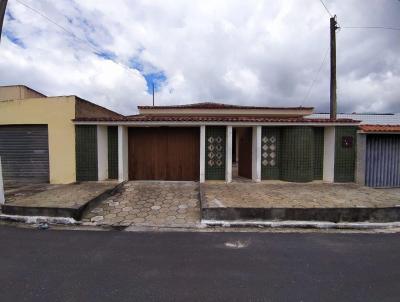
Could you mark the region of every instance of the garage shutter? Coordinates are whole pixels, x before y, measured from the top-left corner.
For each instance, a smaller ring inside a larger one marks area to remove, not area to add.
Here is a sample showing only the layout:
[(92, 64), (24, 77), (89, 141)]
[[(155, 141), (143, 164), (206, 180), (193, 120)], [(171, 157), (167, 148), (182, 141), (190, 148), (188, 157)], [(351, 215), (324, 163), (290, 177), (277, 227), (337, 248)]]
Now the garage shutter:
[(368, 135), (367, 138), (366, 163), (366, 185), (372, 187), (400, 187), (400, 135)]
[(3, 177), (5, 182), (49, 182), (49, 162), (48, 139), (48, 132), (47, 125), (10, 125), (8, 126), (0, 126), (0, 156), (2, 161)]
[(187, 127), (161, 127), (157, 128), (129, 128), (129, 179), (138, 180), (175, 180), (179, 181), (198, 180), (199, 176), (199, 128)]

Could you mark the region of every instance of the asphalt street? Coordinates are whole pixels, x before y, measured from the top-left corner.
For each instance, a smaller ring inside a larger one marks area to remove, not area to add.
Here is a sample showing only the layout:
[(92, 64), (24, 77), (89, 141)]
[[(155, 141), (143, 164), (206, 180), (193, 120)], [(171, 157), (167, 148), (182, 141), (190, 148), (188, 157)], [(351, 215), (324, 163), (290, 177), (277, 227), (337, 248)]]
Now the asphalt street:
[(334, 234), (312, 233), (245, 233), (147, 232), (142, 233), (111, 231), (104, 232), (88, 231), (66, 231), (26, 229), (0, 226), (0, 301), (197, 301), (353, 301), (400, 301), (400, 234)]

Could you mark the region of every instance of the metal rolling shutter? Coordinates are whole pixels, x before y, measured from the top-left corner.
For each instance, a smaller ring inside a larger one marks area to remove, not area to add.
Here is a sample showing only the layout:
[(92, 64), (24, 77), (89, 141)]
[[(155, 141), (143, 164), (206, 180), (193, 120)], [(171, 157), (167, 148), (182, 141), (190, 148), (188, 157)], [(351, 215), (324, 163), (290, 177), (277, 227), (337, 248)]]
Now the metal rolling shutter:
[(0, 154), (2, 162), (3, 176), (5, 182), (49, 182), (49, 162), (48, 139), (48, 130), (47, 125), (8, 125), (6, 126), (0, 126)]
[(366, 162), (366, 185), (372, 187), (400, 187), (400, 135), (367, 135)]

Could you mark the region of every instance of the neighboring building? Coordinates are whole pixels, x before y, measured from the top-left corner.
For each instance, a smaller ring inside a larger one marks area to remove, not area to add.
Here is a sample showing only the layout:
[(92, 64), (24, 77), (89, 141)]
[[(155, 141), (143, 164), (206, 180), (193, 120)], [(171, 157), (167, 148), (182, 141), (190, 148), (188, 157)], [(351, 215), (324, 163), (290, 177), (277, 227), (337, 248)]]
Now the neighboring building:
[[(357, 136), (357, 165), (356, 180), (358, 184), (374, 187), (400, 187), (400, 113), (382, 114), (357, 114), (339, 114), (338, 117), (343, 118), (352, 118), (362, 121)], [(329, 117), (329, 114), (312, 114), (310, 118), (320, 118)]]
[(75, 96), (64, 96), (48, 97), (27, 87), (19, 85), (0, 87), (0, 155), (2, 162), (4, 182), (48, 182), (56, 184), (72, 183), (76, 181), (76, 152), (75, 143), (76, 133), (73, 119), (87, 117), (120, 117), (121, 115)]
[[(203, 182), (207, 180), (224, 180), (228, 182), (232, 181), (232, 162), (238, 158), (238, 175), (256, 181), (264, 179), (277, 179), (286, 181), (303, 182), (318, 180), (329, 182), (353, 182), (355, 175), (356, 147), (356, 133), (359, 122), (352, 119), (307, 118), (314, 110), (308, 107), (261, 107), (239, 106), (211, 103), (194, 104), (175, 106), (138, 106), (139, 114), (125, 117), (78, 117), (73, 120), (78, 130), (77, 149), (82, 150), (84, 160), (77, 159), (77, 171), (93, 171), (89, 176), (84, 174), (85, 180), (96, 180), (100, 178), (95, 172), (105, 174), (106, 169), (117, 171), (119, 180), (193, 180)], [(103, 160), (91, 158), (96, 147)], [(107, 130), (112, 136), (106, 136)], [(110, 146), (114, 146), (111, 153)]]

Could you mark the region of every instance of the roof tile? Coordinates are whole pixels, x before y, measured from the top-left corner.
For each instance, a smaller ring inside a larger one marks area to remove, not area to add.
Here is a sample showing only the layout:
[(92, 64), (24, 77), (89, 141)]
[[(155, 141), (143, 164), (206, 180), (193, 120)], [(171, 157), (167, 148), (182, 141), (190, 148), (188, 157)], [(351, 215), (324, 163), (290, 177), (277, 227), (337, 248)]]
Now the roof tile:
[(163, 116), (161, 115), (144, 115), (140, 114), (119, 118), (81, 118), (73, 120), (75, 121), (90, 121), (131, 122), (236, 122), (265, 123), (338, 123), (347, 123), (358, 124), (359, 121), (348, 119), (314, 119), (298, 117), (300, 118), (276, 118), (257, 116), (192, 116), (170, 115)]
[(181, 105), (158, 106), (138, 106), (138, 109), (270, 109), (287, 110), (300, 109), (311, 110), (315, 107), (301, 107), (303, 106), (295, 107), (276, 107), (254, 106), (245, 106), (225, 104), (221, 103), (207, 102), (198, 103)]
[(360, 129), (365, 132), (399, 132), (400, 134), (400, 125), (360, 125)]

